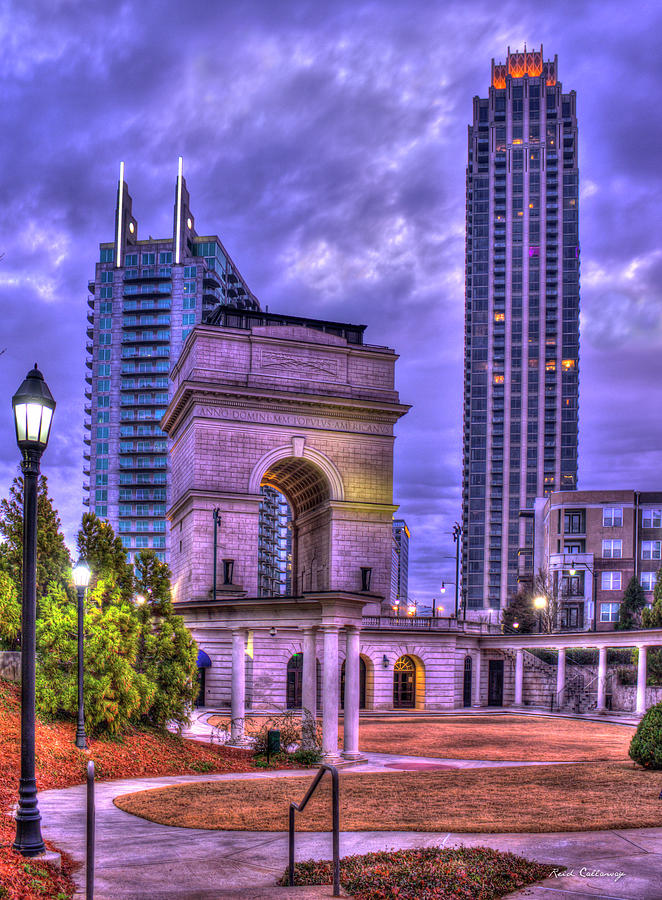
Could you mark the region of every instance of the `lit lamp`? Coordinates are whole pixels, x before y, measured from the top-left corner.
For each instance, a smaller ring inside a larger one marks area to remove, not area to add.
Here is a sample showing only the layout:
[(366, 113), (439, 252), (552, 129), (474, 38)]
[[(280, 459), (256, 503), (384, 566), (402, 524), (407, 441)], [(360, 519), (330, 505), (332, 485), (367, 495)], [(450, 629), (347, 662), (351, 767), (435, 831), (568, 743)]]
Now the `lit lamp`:
[(85, 749), (86, 743), (84, 720), (83, 680), (84, 672), (84, 600), (86, 591), (90, 581), (91, 573), (87, 565), (83, 560), (79, 560), (72, 572), (72, 579), (77, 590), (78, 634), (78, 715), (75, 739), (75, 745), (80, 749)]
[(12, 847), (26, 857), (33, 857), (45, 851), (45, 845), (41, 834), (35, 775), (35, 693), (37, 506), (38, 479), (40, 471), (40, 459), (48, 443), (55, 406), (55, 402), (36, 364), (12, 398), (17, 443), (22, 455), (21, 467), (24, 481), (23, 512), (23, 573), (22, 596), (21, 681), (21, 766), (19, 788), (19, 800), (16, 816), (16, 836)]
[(541, 625), (542, 611), (546, 608), (547, 604), (547, 597), (540, 595), (533, 598), (533, 602), (534, 608), (538, 610), (538, 632), (541, 633)]
[(382, 663), (383, 668), (386, 669), (389, 667), (389, 662), (388, 658), (386, 654), (383, 654)]

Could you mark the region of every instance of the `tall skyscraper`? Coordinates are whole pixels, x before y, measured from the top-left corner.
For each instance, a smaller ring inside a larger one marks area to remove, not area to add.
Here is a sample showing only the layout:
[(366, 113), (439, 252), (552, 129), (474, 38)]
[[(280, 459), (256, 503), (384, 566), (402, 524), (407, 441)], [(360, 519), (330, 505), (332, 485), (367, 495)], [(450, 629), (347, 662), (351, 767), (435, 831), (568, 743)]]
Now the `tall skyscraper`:
[(518, 588), (518, 555), (533, 544), (533, 518), (519, 515), (521, 509), (533, 509), (535, 498), (576, 488), (578, 427), (579, 276), (577, 129), (575, 92), (563, 93), (556, 59), (546, 62), (541, 51), (508, 53), (505, 64), (492, 62), (492, 77), (487, 99), (473, 98), (473, 123), (469, 126), (466, 208), (466, 277), (462, 588), (467, 610), (501, 607)]
[(170, 396), (169, 372), (193, 326), (208, 319), (212, 313), (222, 307), (259, 311), (259, 305), (217, 236), (201, 236), (196, 232), (180, 158), (176, 185), (172, 235), (163, 238), (138, 240), (138, 227), (121, 164), (116, 207), (114, 240), (101, 245), (94, 280), (89, 282), (85, 436), (85, 503), (101, 518), (108, 519), (122, 539), (130, 560), (139, 549), (154, 548), (161, 559), (165, 559), (169, 539), (165, 520), (168, 492), (167, 440), (159, 425)]

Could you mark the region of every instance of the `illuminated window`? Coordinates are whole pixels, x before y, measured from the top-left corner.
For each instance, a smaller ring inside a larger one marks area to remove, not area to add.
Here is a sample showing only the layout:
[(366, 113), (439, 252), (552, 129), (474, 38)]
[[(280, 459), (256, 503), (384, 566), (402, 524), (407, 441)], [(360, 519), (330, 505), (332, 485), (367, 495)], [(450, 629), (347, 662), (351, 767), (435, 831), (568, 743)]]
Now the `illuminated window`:
[(556, 370), (556, 364), (555, 360), (547, 360), (545, 366), (545, 370), (548, 372), (555, 372)]
[(562, 366), (563, 370), (568, 371), (574, 369), (576, 365), (576, 361), (573, 359), (564, 359), (562, 362)]
[(494, 321), (497, 322), (501, 322), (505, 320), (505, 314), (502, 312), (496, 312), (494, 315)]
[(494, 384), (503, 384), (504, 382), (504, 375), (500, 375), (496, 374), (498, 375), (494, 375), (493, 382), (494, 380)]

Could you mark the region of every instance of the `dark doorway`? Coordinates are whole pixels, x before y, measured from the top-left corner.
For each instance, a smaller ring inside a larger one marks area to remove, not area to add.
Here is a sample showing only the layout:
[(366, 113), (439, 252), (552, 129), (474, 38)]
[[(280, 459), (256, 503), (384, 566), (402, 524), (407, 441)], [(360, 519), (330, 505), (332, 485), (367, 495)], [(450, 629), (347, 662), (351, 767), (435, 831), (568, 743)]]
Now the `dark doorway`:
[(412, 659), (408, 656), (402, 656), (396, 662), (394, 668), (393, 705), (395, 709), (406, 708), (415, 708), (415, 665)]
[[(367, 669), (366, 664), (363, 658), (359, 656), (360, 682), (360, 696), (359, 709), (366, 709), (366, 681)], [(341, 708), (344, 708), (345, 678), (345, 661), (343, 661), (341, 669), (341, 685), (340, 696)]]
[(195, 707), (204, 707), (205, 705), (206, 672), (206, 668), (198, 668), (198, 680), (199, 690), (198, 695), (195, 701)]
[[(302, 685), (303, 663), (303, 652), (298, 652), (293, 655), (288, 662), (287, 667), (287, 677), (286, 704), (288, 709), (297, 709), (302, 707)], [(316, 660), (316, 704), (318, 713), (321, 709), (322, 697), (321, 672), (321, 666), (319, 660)]]
[(503, 706), (503, 686), (504, 664), (503, 660), (489, 660), (488, 681), (488, 706)]
[(463, 700), (463, 707), (470, 707), (472, 700), (472, 658), (467, 656), (464, 662)]

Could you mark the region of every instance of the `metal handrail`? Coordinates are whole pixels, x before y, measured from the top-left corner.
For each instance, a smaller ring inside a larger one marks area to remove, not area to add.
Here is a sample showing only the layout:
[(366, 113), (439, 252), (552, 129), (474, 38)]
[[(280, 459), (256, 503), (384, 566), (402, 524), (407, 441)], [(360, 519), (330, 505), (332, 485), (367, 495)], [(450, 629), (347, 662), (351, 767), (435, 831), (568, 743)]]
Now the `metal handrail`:
[(300, 804), (290, 802), (289, 815), (289, 885), (294, 886), (295, 832), (294, 828), (295, 822), (295, 811), (302, 812), (327, 770), (331, 774), (332, 782), (332, 824), (333, 846), (333, 897), (340, 897), (340, 870), (339, 847), (339, 788), (338, 771), (336, 767), (322, 763), (310, 787)]

